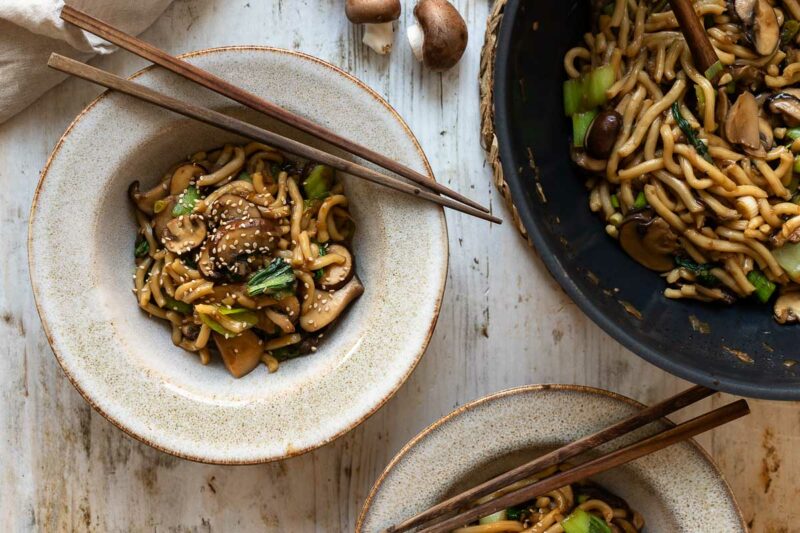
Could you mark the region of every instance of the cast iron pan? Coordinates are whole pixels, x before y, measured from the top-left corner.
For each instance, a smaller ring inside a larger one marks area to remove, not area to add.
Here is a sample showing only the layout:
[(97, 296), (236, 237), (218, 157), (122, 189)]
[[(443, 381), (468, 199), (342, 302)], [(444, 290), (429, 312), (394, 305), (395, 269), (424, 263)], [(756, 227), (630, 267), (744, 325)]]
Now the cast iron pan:
[(800, 400), (800, 363), (792, 367), (794, 359), (800, 361), (800, 326), (780, 326), (773, 321), (771, 306), (743, 300), (730, 307), (690, 301), (673, 301), (663, 297), (664, 281), (628, 257), (605, 232), (602, 222), (588, 210), (588, 194), (577, 168), (570, 161), (568, 150), (569, 123), (562, 111), (563, 54), (589, 29), (589, 4), (579, 0), (508, 0), (499, 34), (495, 70), (495, 122), (504, 174), (521, 219), (543, 261), (566, 292), (590, 318), (624, 346), (668, 372), (698, 384), (745, 396), (785, 400)]

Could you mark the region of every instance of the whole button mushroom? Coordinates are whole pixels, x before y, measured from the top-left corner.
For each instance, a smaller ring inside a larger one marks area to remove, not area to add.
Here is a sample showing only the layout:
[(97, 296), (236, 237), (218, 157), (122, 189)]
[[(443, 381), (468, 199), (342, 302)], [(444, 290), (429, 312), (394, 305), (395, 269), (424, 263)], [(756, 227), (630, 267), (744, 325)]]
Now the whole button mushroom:
[(401, 5), (399, 0), (347, 0), (345, 7), (346, 16), (353, 24), (365, 24), (365, 31), (362, 42), (380, 54), (386, 54), (391, 52), (394, 35), (393, 22), (399, 18), (401, 11)]
[(597, 159), (607, 159), (611, 153), (622, 125), (622, 117), (616, 110), (607, 110), (599, 113), (592, 122), (586, 134), (584, 144), (589, 155)]
[(407, 35), (415, 57), (431, 70), (442, 71), (449, 69), (458, 63), (466, 48), (468, 39), (468, 32), (466, 23), (454, 6), (446, 0), (419, 0), (413, 12), (418, 23), (408, 28)]

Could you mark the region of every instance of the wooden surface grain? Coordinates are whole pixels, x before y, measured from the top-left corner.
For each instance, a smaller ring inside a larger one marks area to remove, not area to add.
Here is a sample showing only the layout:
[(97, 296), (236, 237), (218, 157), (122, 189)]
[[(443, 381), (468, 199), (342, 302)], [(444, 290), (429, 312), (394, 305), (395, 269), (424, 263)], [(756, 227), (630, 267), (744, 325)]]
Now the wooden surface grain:
[[(66, 82), (0, 128), (0, 430), (0, 521), (3, 531), (350, 531), (370, 486), (394, 453), (421, 429), (462, 403), (501, 389), (530, 383), (553, 382), (586, 384), (612, 389), (649, 404), (687, 385), (629, 353), (588, 320), (564, 294), (510, 224), (498, 227), (454, 213), (447, 214), (451, 244), (450, 270), (441, 316), (428, 352), (408, 382), (388, 404), (358, 428), (324, 448), (286, 462), (241, 468), (201, 465), (173, 458), (132, 440), (90, 409), (61, 372), (41, 329), (28, 281), (26, 244), (28, 211), (39, 173), (52, 147), (72, 118), (99, 92), (94, 86), (73, 80)], [(493, 188), (479, 144), (478, 61), (489, 1), (459, 0), (455, 2), (468, 22), (471, 42), (459, 67), (442, 75), (423, 71), (414, 61), (401, 32), (390, 57), (378, 56), (359, 44), (362, 30), (346, 22), (342, 0), (177, 0), (143, 37), (172, 53), (228, 44), (266, 44), (304, 51), (334, 63), (364, 80), (400, 111), (421, 142), (440, 180), (509, 216)], [(752, 416), (698, 439), (723, 469), (754, 532), (798, 532), (800, 520), (800, 405), (751, 400)], [(146, 64), (130, 54), (119, 53), (94, 61), (99, 66), (127, 76)], [(689, 411), (687, 415), (732, 399), (717, 396)], [(411, 2), (405, 2), (399, 31), (409, 24)]]

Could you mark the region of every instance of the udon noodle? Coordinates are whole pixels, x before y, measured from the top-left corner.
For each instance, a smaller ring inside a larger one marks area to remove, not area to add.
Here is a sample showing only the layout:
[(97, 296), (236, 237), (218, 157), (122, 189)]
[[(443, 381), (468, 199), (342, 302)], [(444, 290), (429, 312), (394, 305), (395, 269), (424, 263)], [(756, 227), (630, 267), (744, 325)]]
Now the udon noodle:
[(251, 372), (261, 361), (273, 373), (281, 361), (314, 352), (325, 331), (364, 290), (355, 274), (350, 242), (355, 228), (342, 183), (328, 166), (287, 161), (279, 151), (255, 141), (244, 146), (229, 145), (207, 152), (200, 152), (172, 166), (155, 187), (143, 193), (135, 181), (128, 192), (135, 207), (138, 232), (134, 253), (137, 266), (134, 276), (134, 292), (142, 310), (171, 324), (173, 344), (197, 354), (204, 365), (218, 352), (228, 370), (237, 378)]
[(797, 321), (800, 311), (800, 193), (798, 189), (800, 137), (800, 57), (798, 46), (800, 2), (788, 0), (773, 4), (766, 0), (700, 0), (693, 5), (722, 64), (703, 73), (697, 67), (666, 1), (614, 0), (604, 5), (594, 5), (593, 30), (565, 55), (565, 111), (573, 120), (572, 160), (588, 172), (589, 207), (605, 221), (605, 229), (634, 259), (665, 277), (665, 297), (727, 303), (750, 297), (762, 303), (775, 301), (774, 314), (779, 323)]
[[(565, 486), (534, 498), (530, 501), (518, 506), (506, 509), (481, 519), (480, 522), (456, 529), (453, 533), (615, 533), (639, 533), (644, 527), (644, 520), (639, 513), (631, 509), (624, 500), (590, 481), (586, 481)], [(476, 504), (483, 503), (519, 489), (569, 466), (562, 464), (559, 468), (555, 466), (537, 475), (520, 481), (478, 500)]]

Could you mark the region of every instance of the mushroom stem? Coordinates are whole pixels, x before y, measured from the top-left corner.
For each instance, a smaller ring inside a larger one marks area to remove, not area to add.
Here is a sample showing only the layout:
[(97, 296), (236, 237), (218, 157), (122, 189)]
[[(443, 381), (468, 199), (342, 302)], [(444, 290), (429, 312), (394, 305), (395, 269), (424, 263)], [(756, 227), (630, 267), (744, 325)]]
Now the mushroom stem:
[(386, 23), (365, 24), (365, 30), (362, 42), (376, 52), (382, 55), (388, 54), (392, 49), (394, 37), (393, 22), (384, 22)]
[(423, 50), (424, 34), (420, 24), (414, 24), (407, 29), (407, 37), (413, 53), (416, 59), (421, 62), (423, 61)]

